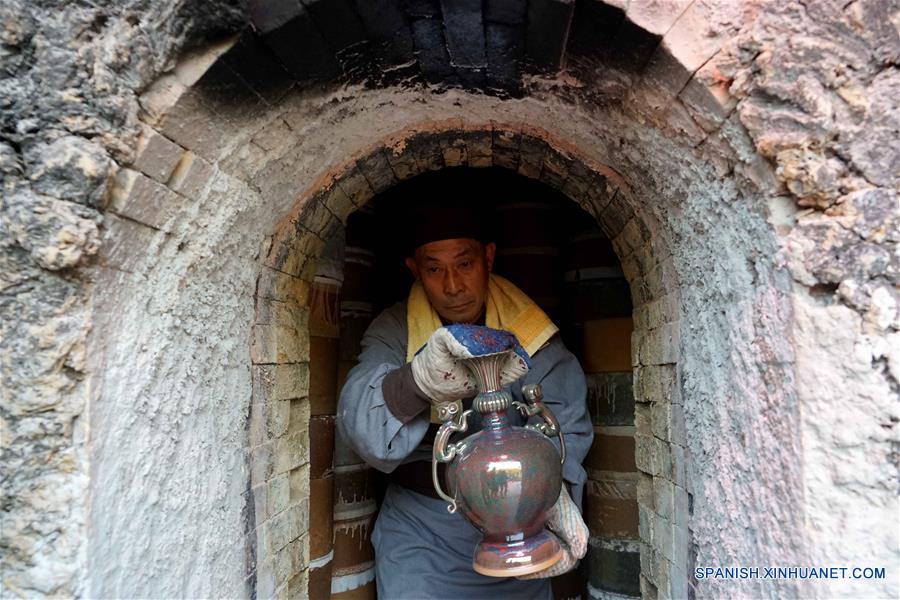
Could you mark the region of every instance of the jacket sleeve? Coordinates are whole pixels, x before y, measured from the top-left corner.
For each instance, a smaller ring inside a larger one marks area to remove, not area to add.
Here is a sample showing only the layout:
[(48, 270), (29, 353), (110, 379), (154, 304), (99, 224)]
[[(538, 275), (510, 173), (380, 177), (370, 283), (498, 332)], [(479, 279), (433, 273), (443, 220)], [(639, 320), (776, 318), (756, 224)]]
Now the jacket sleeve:
[[(552, 411), (558, 420), (566, 442), (566, 459), (563, 465), (563, 479), (570, 484), (572, 498), (580, 507), (587, 476), (582, 464), (590, 448), (593, 438), (593, 429), (586, 403), (587, 390), (585, 376), (577, 359), (562, 343), (560, 336), (556, 335), (540, 350), (533, 357), (532, 369), (513, 387), (513, 393), (517, 400), (521, 400), (521, 386), (535, 382), (542, 386), (543, 401)], [(553, 438), (554, 444), (559, 447), (558, 438)]]
[(405, 310), (403, 305), (396, 305), (380, 314), (370, 325), (363, 336), (358, 364), (349, 373), (340, 394), (336, 420), (338, 432), (362, 459), (375, 468), (384, 472), (392, 472), (420, 444), (429, 426), (429, 410), (411, 419), (399, 420), (391, 411), (384, 399), (382, 384), (385, 376), (406, 364), (406, 333)]

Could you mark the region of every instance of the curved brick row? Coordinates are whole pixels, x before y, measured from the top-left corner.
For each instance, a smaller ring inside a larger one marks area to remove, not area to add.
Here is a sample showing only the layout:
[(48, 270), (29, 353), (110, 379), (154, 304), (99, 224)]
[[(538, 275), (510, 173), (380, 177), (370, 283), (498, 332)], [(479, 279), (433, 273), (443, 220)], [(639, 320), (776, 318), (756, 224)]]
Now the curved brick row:
[[(522, 95), (522, 76), (536, 70), (554, 72), (565, 68), (605, 101), (633, 103), (636, 95), (648, 118), (665, 130), (694, 138), (698, 144), (724, 121), (735, 106), (712, 59), (744, 22), (752, 20), (761, 3), (671, 1), (662, 3), (628, 2), (624, 12), (618, 2), (555, 0), (442, 1), (434, 0), (365, 2), (358, 0), (257, 0), (250, 2), (248, 16), (252, 25), (222, 57), (222, 62), (264, 100), (272, 103), (292, 85), (306, 86), (312, 81), (365, 81), (378, 86), (419, 79), (445, 86), (457, 86)], [(220, 68), (199, 85), (239, 89)]]
[[(263, 259), (266, 266), (257, 285), (257, 304), (263, 315), (295, 301), (305, 306), (319, 251), (352, 212), (395, 183), (425, 171), (452, 166), (503, 167), (558, 188), (597, 219), (619, 252), (638, 312), (658, 297), (677, 298), (678, 281), (671, 269), (661, 278), (665, 258), (647, 251), (652, 231), (660, 230), (648, 211), (641, 210), (628, 183), (612, 168), (580, 156), (577, 148), (547, 131), (527, 125), (493, 122), (486, 128), (451, 119), (395, 134), (359, 157), (334, 166), (293, 203), (297, 213), (284, 218)], [(198, 174), (192, 189), (203, 189), (202, 174), (212, 172), (207, 159), (236, 176), (246, 179), (264, 195), (280, 194), (283, 185), (297, 178), (282, 166), (292, 160), (290, 115), (246, 127), (253, 132), (247, 145), (231, 142), (238, 154), (232, 154), (207, 134), (214, 121), (202, 117), (204, 111), (214, 111), (207, 101), (182, 114), (179, 107), (195, 94), (213, 93), (195, 86), (176, 101), (171, 110), (160, 114), (163, 131), (180, 131), (188, 151), (172, 147), (165, 135), (147, 127), (145, 148), (166, 148), (164, 166), (157, 166), (149, 149), (142, 152), (133, 166), (144, 172), (125, 178), (110, 208), (125, 217), (165, 229), (178, 212), (181, 195), (171, 189), (183, 187), (190, 171)], [(285, 569), (281, 555), (291, 550), (268, 537), (272, 527), (282, 527), (278, 511), (296, 507), (298, 501), (308, 502), (308, 483), (297, 482), (295, 494), (275, 506), (268, 497), (278, 498), (277, 483), (288, 472), (303, 472), (305, 459), (294, 457), (298, 435), (306, 435), (301, 406), (309, 390), (298, 389), (287, 403), (297, 405), (290, 428), (270, 429), (251, 450), (251, 468), (255, 503), (263, 502), (270, 512), (257, 513), (256, 587), (261, 592), (290, 589), (291, 582), (306, 581), (302, 564), (292, 571)], [(292, 368), (308, 360), (308, 334), (298, 317), (276, 318), (258, 317), (250, 357), (262, 368)], [(676, 362), (678, 353), (677, 320), (669, 309), (662, 322), (638, 320), (635, 345), (636, 379), (643, 373), (643, 365)], [(684, 435), (662, 441), (652, 437), (654, 453), (683, 455)], [(148, 172), (157, 174), (158, 201), (149, 201), (143, 189), (153, 180)], [(654, 573), (644, 574), (649, 585), (683, 585)], [(657, 477), (673, 478), (673, 474), (640, 462), (638, 466)], [(254, 395), (253, 406), (270, 406), (271, 400)], [(251, 414), (251, 431), (258, 430), (261, 417)], [(658, 545), (648, 537), (647, 553), (660, 551)], [(141, 213), (151, 206), (157, 211), (172, 207), (169, 213)], [(653, 397), (636, 393), (638, 404)], [(167, 176), (173, 156), (180, 157)], [(671, 443), (683, 444), (670, 451)], [(168, 189), (158, 180), (166, 179)]]
[[(669, 259), (653, 258), (647, 249), (651, 229), (658, 227), (635, 214), (630, 204), (631, 191), (621, 176), (605, 165), (589, 164), (572, 153), (564, 153), (547, 132), (533, 128), (492, 123), (489, 131), (481, 132), (448, 121), (442, 130), (432, 124), (427, 132), (412, 131), (389, 140), (382, 146), (357, 159), (335, 166), (320, 188), (310, 190), (295, 202), (299, 213), (284, 223), (280, 233), (274, 236), (267, 261), (275, 270), (284, 270), (284, 265), (306, 263), (316, 255), (297, 258), (297, 239), (316, 238), (331, 218), (344, 223), (358, 206), (392, 183), (431, 169), (449, 166), (502, 166), (552, 185), (580, 204), (590, 214), (595, 214), (607, 233), (614, 236), (614, 244), (622, 260), (635, 262), (635, 269), (626, 271), (637, 305), (643, 307), (656, 298), (678, 298), (678, 281)], [(669, 304), (663, 322), (638, 321), (636, 339), (640, 344), (633, 354), (637, 363), (636, 380), (644, 382), (644, 364), (677, 363), (679, 348), (675, 305)], [(662, 416), (657, 431), (662, 436), (660, 452), (683, 456), (685, 439), (683, 428), (674, 432)], [(683, 586), (686, 579), (687, 562), (680, 560), (666, 572), (680, 570), (685, 574), (679, 579), (652, 572), (646, 574), (644, 587)], [(642, 409), (670, 400), (654, 395), (648, 384), (639, 383), (635, 399)], [(608, 550), (592, 550), (592, 557), (635, 562), (638, 555), (633, 548), (627, 552)], [(603, 578), (603, 582), (621, 590), (636, 590), (637, 574), (615, 579)], [(654, 538), (645, 537), (643, 553), (664, 552)], [(650, 477), (651, 481), (662, 478), (674, 485), (672, 472), (657, 470)], [(627, 510), (628, 500), (603, 500), (604, 506), (618, 502)], [(675, 564), (675, 552), (667, 547), (665, 554), (670, 564)], [(641, 429), (637, 433), (655, 441), (653, 432)], [(682, 478), (677, 489), (686, 497), (686, 481)], [(594, 565), (598, 578), (605, 567)], [(671, 337), (657, 339), (662, 331)], [(672, 444), (678, 444), (677, 450), (669, 450)], [(650, 470), (646, 464), (641, 463), (641, 469)]]
[[(6, 551), (0, 595), (84, 595), (97, 597), (303, 595), (314, 532), (307, 533), (309, 480), (321, 465), (309, 448), (309, 297), (316, 262), (342, 225), (338, 215), (420, 171), (455, 165), (500, 166), (552, 184), (583, 204), (612, 237), (634, 299), (635, 481), (612, 481), (602, 492), (638, 497), (642, 588), (646, 597), (684, 597), (690, 583), (698, 596), (886, 596), (897, 588), (896, 573), (881, 581), (686, 582), (692, 564), (852, 562), (862, 555), (891, 565), (897, 560), (896, 503), (891, 422), (897, 380), (896, 229), (896, 86), (900, 40), (887, 2), (569, 1), (302, 0), (253, 2), (250, 27), (233, 0), (128, 4), (15, 2), (5, 13), (0, 169), (3, 173), (3, 314), (0, 329), (6, 495), (0, 545)], [(211, 31), (238, 34), (210, 46)], [(601, 565), (613, 548), (593, 545)], [(858, 444), (840, 443), (850, 430)]]
[[(556, 187), (596, 218), (616, 246), (635, 301), (636, 314), (649, 313), (657, 298), (669, 298), (661, 317), (635, 320), (634, 358), (638, 408), (657, 399), (641, 383), (646, 368), (677, 363), (680, 344), (676, 312), (679, 283), (670, 259), (653, 251), (651, 240), (661, 228), (650, 212), (642, 208), (626, 180), (611, 167), (582, 156), (576, 145), (547, 131), (527, 124), (492, 122), (487, 126), (447, 119), (396, 133), (353, 159), (334, 165), (291, 202), (296, 211), (284, 217), (263, 258), (265, 267), (257, 285), (258, 308), (270, 311), (296, 301), (305, 306), (319, 251), (352, 212), (395, 183), (429, 170), (454, 166), (503, 167)], [(159, 131), (148, 127), (133, 171), (123, 171), (109, 210), (165, 232), (183, 208), (185, 198), (204, 186), (217, 168), (246, 181), (264, 197), (289, 197), (297, 179), (290, 166), (294, 156), (292, 133), (301, 123), (275, 107), (257, 115), (253, 99), (247, 108), (216, 108), (223, 89), (204, 73), (192, 88), (171, 87), (180, 93), (170, 106), (157, 111)], [(266, 504), (268, 510), (256, 515), (255, 585), (260, 594), (289, 589), (307, 580), (302, 564), (287, 570), (285, 553), (294, 551), (267, 533), (283, 526), (284, 514), (272, 511), (295, 509), (308, 499), (308, 483), (296, 482), (294, 495), (272, 506), (268, 496), (278, 497), (279, 478), (304, 470), (304, 456), (295, 456), (299, 436), (309, 435), (302, 407), (309, 390), (300, 388), (291, 400), (291, 428), (270, 429), (251, 450), (253, 502)], [(292, 368), (308, 360), (309, 333), (298, 317), (274, 319), (258, 317), (250, 356), (260, 368)], [(637, 429), (638, 467), (652, 478), (687, 486), (675, 461), (684, 456), (684, 433), (657, 438), (653, 430)], [(686, 576), (671, 578), (671, 572), (685, 574), (688, 565), (670, 548), (664, 554), (658, 538), (644, 535), (643, 555), (667, 557), (644, 573), (645, 587), (683, 589)], [(209, 56), (190, 59), (180, 70), (183, 82), (202, 67)], [(261, 428), (260, 417), (251, 412), (251, 432)], [(254, 396), (253, 405), (269, 406), (269, 400)], [(220, 128), (223, 118), (239, 129)], [(157, 94), (149, 97), (172, 99), (174, 95)]]

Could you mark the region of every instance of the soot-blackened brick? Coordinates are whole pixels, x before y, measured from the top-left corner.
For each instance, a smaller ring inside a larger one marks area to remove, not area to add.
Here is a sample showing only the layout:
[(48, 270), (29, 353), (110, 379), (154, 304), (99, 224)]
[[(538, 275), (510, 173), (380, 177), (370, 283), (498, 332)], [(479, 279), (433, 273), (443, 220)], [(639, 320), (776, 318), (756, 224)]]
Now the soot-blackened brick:
[(205, 104), (218, 114), (226, 118), (242, 118), (263, 108), (264, 103), (258, 95), (251, 89), (225, 64), (221, 61), (216, 61), (196, 83), (193, 89), (201, 95)]
[(640, 596), (639, 576), (641, 572), (639, 553), (608, 549), (597, 546), (590, 545), (587, 556), (588, 570), (590, 577), (590, 585), (596, 589), (631, 596)]
[(414, 49), (411, 31), (403, 13), (401, 0), (355, 0), (355, 7), (370, 41), (372, 49), (378, 60), (387, 65), (393, 65), (403, 63), (411, 59)]
[(485, 67), (485, 43), (480, 0), (441, 0), (441, 4), (448, 50), (450, 55), (451, 63), (454, 67), (473, 69)]
[(336, 54), (349, 47), (367, 40), (367, 36), (362, 24), (350, 0), (301, 0), (302, 4), (306, 7), (316, 26), (328, 45), (332, 52)]
[(518, 172), (522, 175), (529, 178), (538, 179), (540, 176), (545, 155), (549, 152), (549, 146), (542, 140), (535, 140), (534, 142), (526, 143), (522, 143), (520, 147), (521, 148)]
[(522, 138), (520, 134), (502, 129), (493, 129), (492, 134), (492, 161), (495, 166), (506, 168), (515, 172), (518, 168), (520, 156), (520, 150)]
[(419, 18), (426, 17), (437, 18), (441, 17), (441, 11), (440, 0), (404, 0), (404, 8), (407, 15), (414, 18)]
[(661, 41), (661, 37), (646, 31), (625, 18), (610, 42), (606, 56), (606, 60), (610, 65), (622, 70), (640, 72), (647, 63)]
[(574, 164), (574, 160), (569, 157), (558, 152), (551, 152), (544, 156), (540, 180), (557, 189), (562, 189), (568, 177), (570, 167)]
[(457, 131), (448, 131), (439, 134), (439, 143), (442, 151), (444, 162), (446, 167), (455, 167), (467, 164), (467, 150), (465, 140), (461, 137)]
[(397, 181), (389, 163), (383, 152), (378, 151), (371, 154), (357, 161), (357, 165), (360, 171), (366, 179), (374, 192), (379, 194), (396, 185)]
[(609, 45), (622, 23), (625, 17), (624, 11), (620, 9), (601, 2), (579, 2), (576, 6), (570, 33), (568, 45), (568, 53), (586, 56), (596, 55)]
[(523, 27), (489, 22), (485, 24), (486, 37), (487, 78), (490, 85), (503, 88), (511, 88), (518, 85), (521, 68), (521, 61), (524, 54), (525, 32)]
[(486, 77), (484, 68), (464, 68), (460, 67), (455, 69), (455, 76), (461, 85), (470, 89), (480, 89), (484, 87)]
[(369, 79), (373, 73), (373, 67), (367, 34), (351, 0), (301, 0), (332, 53), (340, 64), (345, 79), (356, 81)]
[(322, 79), (329, 79), (340, 75), (339, 64), (309, 14), (304, 11), (277, 29), (263, 35), (263, 39), (291, 74), (299, 80)]
[(268, 33), (281, 27), (301, 13), (302, 9), (298, 0), (247, 0), (247, 13), (255, 28), (262, 33)]
[(414, 157), (420, 169), (425, 170), (437, 170), (444, 167), (443, 156), (439, 141), (436, 137), (429, 135), (419, 135), (408, 140), (407, 145), (409, 151)]
[(424, 18), (412, 21), (413, 38), (417, 57), (420, 67), (426, 80), (433, 83), (445, 82), (453, 73), (444, 41), (442, 22), (438, 19)]
[(484, 20), (489, 22), (500, 23), (510, 25), (523, 25), (526, 21), (527, 8), (528, 2), (525, 0), (486, 0), (484, 7)]
[(294, 80), (271, 50), (264, 44), (256, 34), (247, 29), (241, 36), (237, 43), (220, 58), (253, 88), (258, 93), (268, 102), (274, 103), (285, 94), (292, 84)]
[(538, 68), (554, 71), (561, 68), (565, 52), (568, 34), (574, 10), (574, 0), (530, 0), (528, 8), (527, 21), (526, 52), (529, 59)]

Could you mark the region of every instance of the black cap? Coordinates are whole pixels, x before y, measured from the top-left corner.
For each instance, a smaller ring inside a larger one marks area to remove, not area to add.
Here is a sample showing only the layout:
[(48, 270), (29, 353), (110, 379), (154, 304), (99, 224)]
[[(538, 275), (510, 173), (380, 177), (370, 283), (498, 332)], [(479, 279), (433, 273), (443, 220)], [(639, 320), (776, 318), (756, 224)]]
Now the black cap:
[(448, 239), (465, 238), (472, 239), (485, 243), (493, 240), (492, 215), (492, 195), (489, 188), (483, 184), (483, 175), (471, 169), (450, 169), (444, 171), (421, 175), (395, 188), (397, 200), (391, 208), (404, 229), (400, 232), (402, 251), (407, 256), (411, 256), (418, 247), (431, 242)]
[(431, 242), (459, 238), (473, 239), (484, 243), (488, 241), (488, 229), (484, 210), (470, 203), (458, 202), (453, 203), (447, 202), (437, 203), (430, 201), (425, 201), (409, 209), (406, 220), (407, 234), (405, 249), (406, 255), (412, 255), (417, 248)]

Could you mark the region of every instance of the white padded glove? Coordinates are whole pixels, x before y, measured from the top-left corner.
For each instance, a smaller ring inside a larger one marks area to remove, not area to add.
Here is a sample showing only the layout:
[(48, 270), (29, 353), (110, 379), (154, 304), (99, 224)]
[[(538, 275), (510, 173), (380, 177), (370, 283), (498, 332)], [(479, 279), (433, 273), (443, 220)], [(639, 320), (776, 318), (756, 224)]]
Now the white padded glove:
[(465, 349), (445, 327), (441, 327), (430, 336), (425, 346), (413, 358), (411, 366), (414, 379), (419, 388), (436, 403), (452, 402), (475, 394), (475, 381), (466, 367), (457, 358), (465, 353)]
[[(421, 390), (436, 403), (452, 402), (472, 396), (476, 393), (475, 379), (460, 360), (477, 355), (479, 349), (468, 347), (474, 343), (467, 335), (474, 328), (455, 325), (438, 328), (430, 337), (425, 346), (414, 357), (411, 364), (414, 380)], [(529, 367), (525, 359), (517, 352), (511, 352), (508, 359), (501, 369), (501, 386), (509, 385), (527, 372)], [(482, 327), (478, 329), (497, 333), (512, 341), (516, 348), (520, 348), (512, 334)]]
[(563, 551), (563, 557), (556, 563), (550, 567), (541, 571), (520, 577), (520, 579), (531, 579), (548, 578), (563, 574), (576, 567), (579, 561), (586, 554), (588, 541), (589, 531), (576, 505), (569, 495), (564, 483), (560, 495), (556, 503), (550, 510), (547, 528), (557, 535), (562, 543)]

